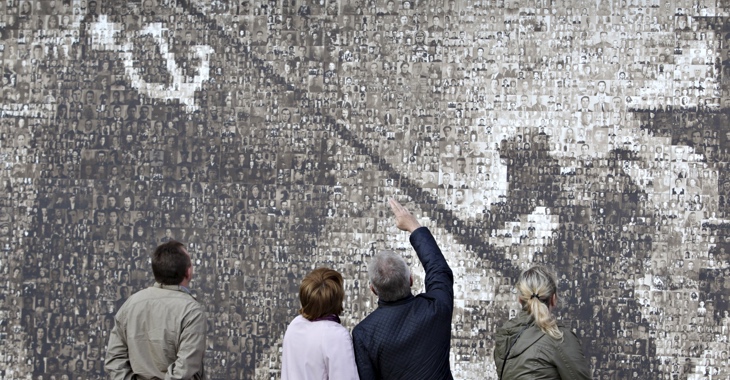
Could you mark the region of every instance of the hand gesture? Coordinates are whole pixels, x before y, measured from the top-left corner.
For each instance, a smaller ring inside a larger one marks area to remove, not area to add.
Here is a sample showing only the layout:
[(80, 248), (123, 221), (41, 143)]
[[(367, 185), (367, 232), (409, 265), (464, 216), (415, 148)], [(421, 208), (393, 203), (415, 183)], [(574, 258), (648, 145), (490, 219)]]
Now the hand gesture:
[(407, 231), (411, 233), (421, 226), (415, 217), (404, 207), (398, 202), (392, 198), (389, 200), (389, 204), (393, 212), (395, 217), (396, 227), (403, 231)]

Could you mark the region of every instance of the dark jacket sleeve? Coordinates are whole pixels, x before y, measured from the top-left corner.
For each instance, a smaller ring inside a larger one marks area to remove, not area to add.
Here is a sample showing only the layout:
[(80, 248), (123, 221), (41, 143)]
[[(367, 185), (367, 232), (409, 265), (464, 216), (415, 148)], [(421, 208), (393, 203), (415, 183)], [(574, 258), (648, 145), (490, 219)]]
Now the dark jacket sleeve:
[(555, 361), (557, 369), (562, 379), (591, 380), (591, 375), (590, 368), (581, 348), (580, 342), (575, 334), (571, 331), (567, 329), (562, 329), (564, 340), (558, 347)]
[(371, 362), (370, 357), (365, 344), (364, 344), (362, 335), (363, 335), (362, 331), (356, 328), (353, 331), (353, 342), (355, 358), (359, 377), (361, 379), (376, 379), (374, 368)]
[(454, 297), (453, 286), (453, 274), (434, 238), (429, 229), (425, 227), (421, 227), (412, 232), (410, 238), (410, 242), (417, 254), (425, 270), (425, 276), (426, 294), (442, 302), (451, 310), (453, 310), (453, 301)]

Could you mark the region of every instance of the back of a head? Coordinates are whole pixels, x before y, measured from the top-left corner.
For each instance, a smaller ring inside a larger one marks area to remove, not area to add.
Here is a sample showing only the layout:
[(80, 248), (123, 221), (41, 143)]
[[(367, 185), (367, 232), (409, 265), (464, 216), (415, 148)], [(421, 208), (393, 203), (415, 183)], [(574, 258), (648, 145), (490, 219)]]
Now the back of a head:
[(534, 266), (521, 273), (516, 285), (520, 302), (523, 306), (523, 309), (532, 316), (537, 326), (545, 333), (556, 339), (562, 339), (563, 334), (557, 326), (557, 322), (550, 310), (549, 306), (552, 298), (557, 292), (557, 283), (555, 275), (544, 266)]
[(178, 285), (183, 282), (188, 268), (192, 265), (191, 260), (182, 243), (172, 240), (166, 243), (159, 245), (152, 254), (152, 270), (156, 281), (161, 284), (166, 285)]
[(404, 298), (411, 293), (410, 270), (404, 259), (399, 255), (391, 251), (382, 251), (374, 256), (369, 266), (369, 275), (371, 284), (380, 300), (388, 302), (398, 300)]
[(299, 294), (300, 302), (302, 306), (299, 312), (307, 319), (311, 321), (329, 315), (338, 315), (342, 312), (344, 296), (343, 281), (341, 274), (334, 270), (324, 267), (313, 270), (303, 280), (300, 286)]

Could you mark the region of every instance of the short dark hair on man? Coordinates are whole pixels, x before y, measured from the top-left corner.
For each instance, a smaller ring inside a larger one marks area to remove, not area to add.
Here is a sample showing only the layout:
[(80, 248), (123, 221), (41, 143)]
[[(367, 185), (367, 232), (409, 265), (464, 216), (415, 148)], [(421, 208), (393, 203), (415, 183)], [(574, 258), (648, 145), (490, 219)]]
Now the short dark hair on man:
[(186, 252), (182, 243), (171, 239), (169, 242), (159, 245), (152, 254), (152, 270), (156, 281), (161, 284), (166, 285), (179, 285), (184, 279), (188, 268), (192, 265), (190, 258)]

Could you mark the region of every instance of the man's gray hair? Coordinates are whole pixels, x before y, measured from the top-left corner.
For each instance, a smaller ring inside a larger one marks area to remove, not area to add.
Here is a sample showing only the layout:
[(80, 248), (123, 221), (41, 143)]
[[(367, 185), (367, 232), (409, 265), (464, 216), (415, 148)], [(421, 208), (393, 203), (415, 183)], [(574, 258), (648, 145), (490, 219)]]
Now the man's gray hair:
[(406, 297), (411, 291), (410, 286), (410, 269), (404, 259), (399, 255), (392, 251), (381, 251), (373, 257), (368, 268), (369, 272), (370, 282), (381, 301), (395, 301)]

